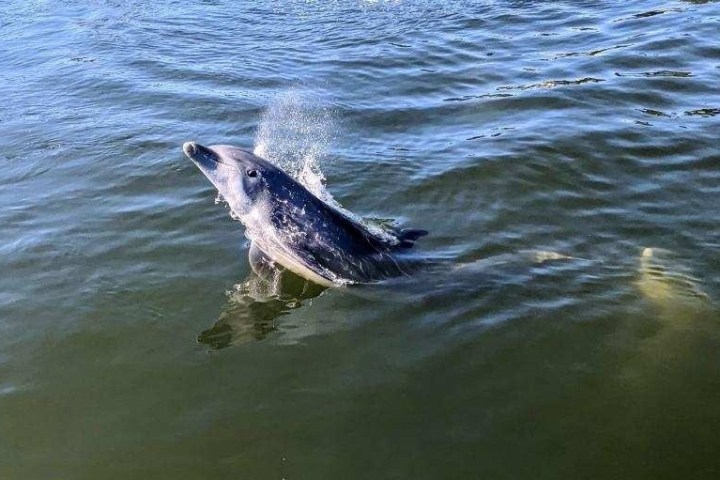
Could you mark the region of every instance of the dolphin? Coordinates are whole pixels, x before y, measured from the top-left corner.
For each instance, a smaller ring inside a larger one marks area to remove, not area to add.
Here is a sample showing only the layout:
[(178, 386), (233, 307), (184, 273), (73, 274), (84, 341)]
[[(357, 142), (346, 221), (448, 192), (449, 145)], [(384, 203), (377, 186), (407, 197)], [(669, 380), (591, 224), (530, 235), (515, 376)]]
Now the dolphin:
[(188, 142), (183, 145), (183, 152), (194, 162), (227, 202), (232, 212), (246, 226), (246, 235), (251, 242), (249, 255), (251, 266), (269, 261), (319, 285), (328, 287), (359, 283), (369, 283), (409, 274), (419, 262), (407, 254), (417, 239), (427, 234), (427, 230), (413, 229), (392, 229), (381, 234), (370, 231), (366, 226), (321, 200), (280, 168), (248, 151), (235, 146), (225, 145), (203, 146), (195, 142)]

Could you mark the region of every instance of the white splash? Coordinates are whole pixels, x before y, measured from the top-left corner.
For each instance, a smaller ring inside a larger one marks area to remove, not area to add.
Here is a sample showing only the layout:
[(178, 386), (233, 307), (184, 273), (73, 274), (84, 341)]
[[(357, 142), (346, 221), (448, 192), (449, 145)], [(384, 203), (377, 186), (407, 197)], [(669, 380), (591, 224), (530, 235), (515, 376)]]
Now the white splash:
[(350, 218), (364, 225), (371, 233), (392, 243), (398, 240), (381, 226), (369, 223), (341, 206), (326, 189), (326, 179), (320, 166), (329, 161), (331, 144), (337, 139), (340, 131), (340, 123), (334, 110), (325, 103), (320, 95), (311, 91), (292, 88), (272, 99), (262, 115), (258, 127), (254, 150), (255, 154), (270, 161), (284, 170), (321, 200)]
[(273, 98), (261, 118), (257, 132), (254, 153), (267, 159), (287, 172), (314, 194), (331, 205), (339, 206), (325, 188), (325, 178), (320, 167), (320, 163), (327, 160), (330, 146), (338, 133), (337, 121), (334, 112), (311, 93), (293, 88)]

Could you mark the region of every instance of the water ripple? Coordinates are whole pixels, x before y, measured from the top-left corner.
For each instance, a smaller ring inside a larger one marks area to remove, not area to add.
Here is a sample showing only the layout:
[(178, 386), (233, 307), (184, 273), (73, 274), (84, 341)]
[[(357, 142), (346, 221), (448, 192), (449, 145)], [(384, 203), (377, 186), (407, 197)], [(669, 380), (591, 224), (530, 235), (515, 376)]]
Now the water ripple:
[[(203, 478), (208, 476), (262, 478), (449, 477), (574, 478), (590, 469), (599, 478), (688, 477), (717, 463), (718, 371), (717, 301), (720, 297), (718, 134), (720, 130), (718, 2), (384, 1), (149, 2), (8, 0), (0, 3), (0, 96), (0, 167), (0, 406), (3, 422), (0, 455), (8, 479), (85, 476), (100, 478)], [(258, 148), (297, 174), (308, 164), (323, 190), (355, 214), (430, 230), (416, 252), (438, 264), (396, 284), (286, 296), (250, 276), (243, 230), (214, 199), (216, 191), (183, 156), (180, 144), (190, 140)], [(292, 107), (293, 92), (309, 92), (305, 109)], [(544, 252), (551, 261), (527, 262), (527, 250)]]

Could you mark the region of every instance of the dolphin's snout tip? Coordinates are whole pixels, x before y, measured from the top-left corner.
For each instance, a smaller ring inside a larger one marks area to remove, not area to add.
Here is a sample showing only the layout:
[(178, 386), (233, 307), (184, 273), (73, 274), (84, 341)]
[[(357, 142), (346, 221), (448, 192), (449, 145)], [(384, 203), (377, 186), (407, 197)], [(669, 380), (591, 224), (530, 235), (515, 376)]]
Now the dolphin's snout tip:
[(197, 143), (193, 141), (189, 142), (187, 142), (183, 144), (183, 150), (185, 154), (191, 157), (195, 155), (197, 152)]

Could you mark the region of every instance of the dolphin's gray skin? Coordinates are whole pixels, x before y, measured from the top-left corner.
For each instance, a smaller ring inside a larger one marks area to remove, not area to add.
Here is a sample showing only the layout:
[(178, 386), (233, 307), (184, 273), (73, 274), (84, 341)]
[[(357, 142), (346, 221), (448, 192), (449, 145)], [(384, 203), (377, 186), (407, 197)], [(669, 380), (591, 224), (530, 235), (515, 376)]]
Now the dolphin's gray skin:
[(335, 286), (350, 283), (366, 283), (406, 274), (415, 262), (407, 261), (402, 254), (412, 247), (418, 238), (428, 233), (424, 230), (395, 230), (382, 237), (371, 232), (364, 226), (322, 201), (278, 167), (252, 153), (234, 146), (220, 145), (206, 147), (193, 142), (183, 144), (183, 151), (209, 179), (228, 203), (232, 211), (246, 227), (246, 235), (251, 241), (251, 261), (258, 261), (264, 256), (302, 277), (324, 286)]

